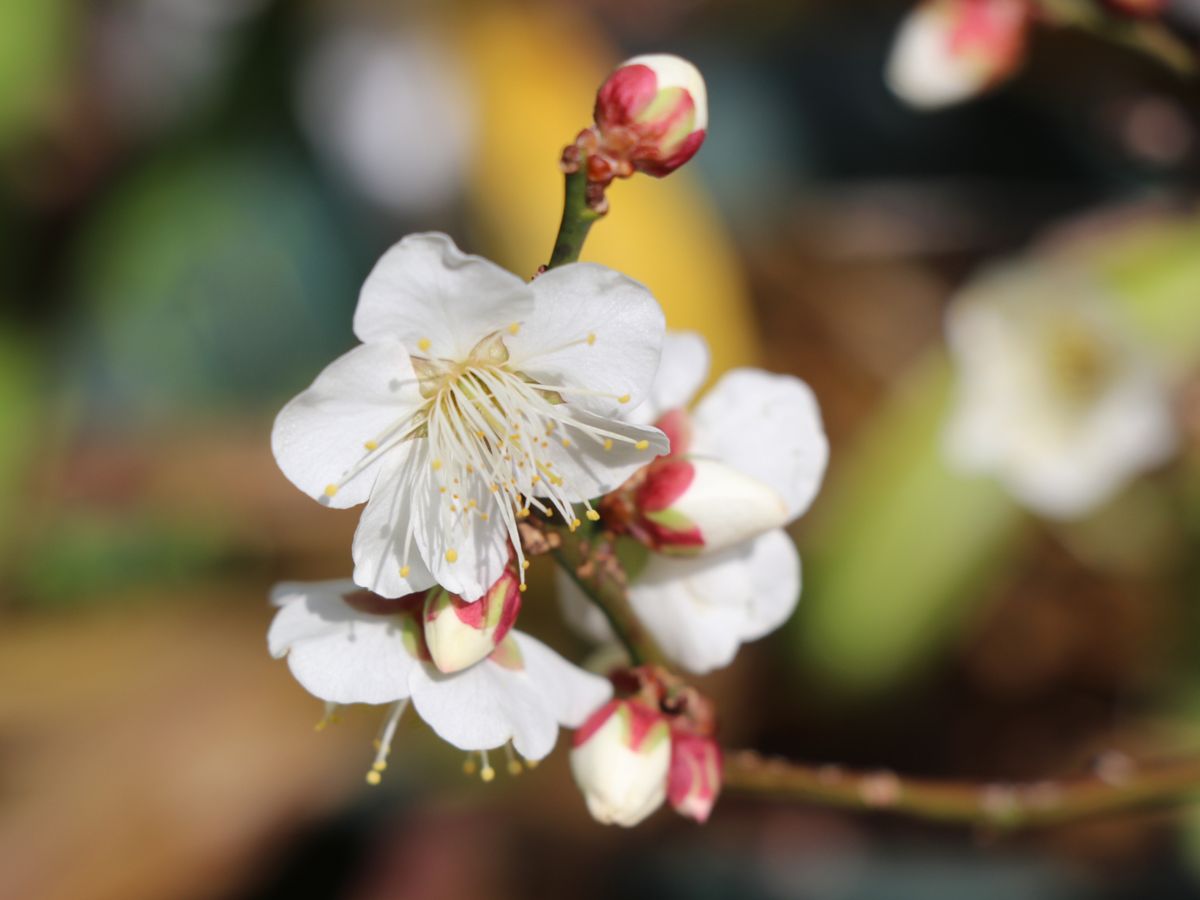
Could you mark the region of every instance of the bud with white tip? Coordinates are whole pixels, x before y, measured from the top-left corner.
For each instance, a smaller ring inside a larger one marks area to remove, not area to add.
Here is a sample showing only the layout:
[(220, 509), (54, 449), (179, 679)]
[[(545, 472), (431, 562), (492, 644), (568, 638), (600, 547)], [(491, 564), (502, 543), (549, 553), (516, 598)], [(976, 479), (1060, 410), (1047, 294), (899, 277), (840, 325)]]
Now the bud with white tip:
[(590, 814), (601, 823), (633, 827), (654, 812), (665, 801), (671, 760), (671, 739), (668, 721), (657, 709), (636, 699), (611, 701), (596, 712), (575, 734), (570, 758), (571, 768), (576, 782), (584, 794)]
[(713, 460), (669, 457), (655, 461), (637, 490), (634, 502), (640, 521), (634, 530), (637, 536), (654, 549), (664, 553), (712, 552), (730, 547), (782, 526), (788, 520), (788, 510), (782, 498), (768, 485), (731, 467)]
[(520, 588), (518, 576), (510, 567), (482, 598), (469, 603), (437, 586), (429, 591), (425, 603), (423, 616), (425, 641), (434, 664), (442, 672), (448, 674), (463, 670), (488, 657), (502, 642), (516, 620), (520, 605)]
[(987, 90), (1013, 73), (1023, 60), (1030, 13), (1028, 0), (924, 0), (901, 22), (887, 66), (886, 77), (889, 88), (909, 105), (922, 109), (933, 109), (959, 103)]
[(666, 175), (689, 160), (705, 140), (707, 125), (707, 100), (705, 83), (698, 69), (691, 63), (677, 56), (666, 54), (653, 54), (632, 58), (618, 66), (599, 89), (595, 109), (595, 119), (603, 143), (623, 150), (634, 169), (659, 177)]

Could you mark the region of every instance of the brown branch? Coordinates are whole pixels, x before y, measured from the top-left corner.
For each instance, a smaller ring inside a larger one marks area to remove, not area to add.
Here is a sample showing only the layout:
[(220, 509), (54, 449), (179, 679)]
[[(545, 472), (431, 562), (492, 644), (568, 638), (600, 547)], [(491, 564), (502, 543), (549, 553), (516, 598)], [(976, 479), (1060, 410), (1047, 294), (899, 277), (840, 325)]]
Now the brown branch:
[(557, 562), (587, 597), (605, 616), (614, 633), (626, 649), (633, 665), (650, 664), (666, 665), (665, 656), (630, 604), (626, 590), (626, 576), (616, 556), (611, 542), (602, 534), (586, 528), (580, 528), (573, 531), (558, 527), (559, 543), (552, 551)]
[(835, 765), (806, 765), (775, 758), (765, 758), (752, 751), (730, 751), (726, 753), (724, 789), (777, 799), (806, 802), (822, 806), (861, 811), (884, 811), (941, 823), (986, 826), (1007, 830), (1062, 824), (1094, 817), (1181, 805), (1195, 800), (1200, 793), (1200, 757), (1141, 767), (1120, 753), (1103, 755), (1091, 774), (1069, 779), (1020, 783), (943, 781), (902, 777), (890, 771), (854, 771)]

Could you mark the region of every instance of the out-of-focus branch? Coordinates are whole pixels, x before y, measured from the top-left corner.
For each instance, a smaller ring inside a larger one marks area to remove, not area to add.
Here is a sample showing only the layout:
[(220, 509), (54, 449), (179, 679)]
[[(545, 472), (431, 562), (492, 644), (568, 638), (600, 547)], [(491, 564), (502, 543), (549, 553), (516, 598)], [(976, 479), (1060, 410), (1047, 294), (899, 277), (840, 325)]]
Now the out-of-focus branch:
[(1011, 830), (1061, 824), (1097, 817), (1186, 804), (1200, 798), (1200, 757), (1142, 767), (1120, 754), (1105, 755), (1089, 775), (1068, 779), (1020, 783), (952, 781), (907, 778), (888, 771), (855, 771), (836, 765), (810, 765), (763, 757), (754, 751), (726, 751), (724, 788), (728, 790), (849, 810), (890, 812), (930, 821)]

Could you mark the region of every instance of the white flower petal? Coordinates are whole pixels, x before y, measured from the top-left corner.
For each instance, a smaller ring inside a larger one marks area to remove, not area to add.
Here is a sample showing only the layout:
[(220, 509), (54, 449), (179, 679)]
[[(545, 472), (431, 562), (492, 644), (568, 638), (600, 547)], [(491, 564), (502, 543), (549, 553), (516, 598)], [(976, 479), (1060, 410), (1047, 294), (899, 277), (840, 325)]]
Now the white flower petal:
[(374, 451), (387, 454), (387, 431), (408, 416), (421, 402), (410, 360), (404, 348), (398, 343), (388, 341), (356, 347), (336, 360), (318, 375), (312, 386), (290, 401), (276, 417), (272, 435), (272, 447), (277, 463), (286, 476), (304, 492), (335, 508), (345, 508), (365, 502), (376, 475), (373, 462), (329, 496), (326, 487), (337, 484), (352, 468), (365, 462), (372, 452), (367, 447), (368, 442), (378, 442), (383, 449)]
[(702, 674), (729, 664), (733, 659), (741, 643), (740, 635), (747, 619), (752, 593), (748, 548), (737, 548), (695, 557), (677, 558), (653, 554), (629, 589), (629, 599), (638, 615), (665, 652), (682, 667), (696, 674)]
[(292, 674), (309, 692), (326, 701), (340, 704), (359, 703), (377, 704), (393, 702), (408, 696), (410, 672), (417, 664), (405, 649), (396, 617), (365, 614), (348, 605), (342, 596), (358, 589), (351, 581), (334, 581), (306, 584), (283, 584), (273, 592), (273, 602), (280, 607), (268, 632), (268, 646), (275, 657), (286, 655)]
[(709, 455), (736, 468), (774, 488), (787, 504), (790, 519), (799, 516), (807, 509), (819, 490), (828, 459), (829, 450), (817, 403), (810, 388), (798, 378), (750, 369), (738, 369), (728, 372), (700, 401), (693, 415), (694, 435), (690, 452), (698, 456)]
[[(505, 337), (512, 367), (551, 385), (580, 388), (592, 393), (562, 392), (571, 404), (605, 416), (634, 409), (649, 393), (658, 364), (666, 324), (660, 306), (645, 286), (607, 267), (592, 263), (573, 263), (545, 272), (531, 283), (534, 299), (533, 314), (526, 318), (517, 334)], [(618, 400), (628, 396), (624, 405)]]
[(524, 281), (484, 258), (462, 253), (448, 236), (437, 233), (411, 234), (390, 248), (378, 262), (364, 283), (354, 318), (354, 332), (364, 343), (391, 339), (428, 358), (464, 359), (482, 337), (528, 319), (533, 310), (532, 291)]
[(515, 631), (511, 633), (524, 658), (525, 669), (512, 671), (489, 659), (465, 671), (445, 676), (430, 665), (415, 668), (410, 678), (414, 708), (439, 736), (462, 750), (491, 750), (511, 740), (517, 752), (529, 759), (541, 759), (549, 753), (556, 740), (559, 724), (576, 725), (609, 697), (607, 682), (577, 669), (532, 638)]
[(646, 400), (623, 418), (635, 424), (654, 424), (666, 412), (686, 408), (692, 401), (707, 377), (710, 365), (710, 354), (706, 341), (697, 333), (686, 331), (668, 331), (664, 338), (660, 363), (649, 395)]
[[(522, 632), (512, 632), (513, 636), (521, 651), (528, 678), (541, 687), (546, 708), (561, 726), (576, 729), (594, 712), (612, 697), (612, 685), (608, 680), (585, 671), (569, 662), (538, 640)], [(519, 673), (510, 672), (506, 675), (511, 678), (519, 677)]]
[(739, 632), (742, 642), (757, 640), (776, 630), (788, 620), (795, 609), (801, 595), (801, 563), (799, 554), (790, 536), (781, 529), (766, 533), (754, 540), (748, 565), (751, 591), (750, 598)]
[[(578, 501), (597, 497), (620, 486), (635, 472), (669, 450), (669, 441), (663, 432), (655, 428), (633, 425), (580, 412), (574, 418), (585, 427), (600, 429), (615, 435), (608, 450), (600, 439), (581, 428), (565, 427), (557, 430), (542, 451), (544, 457), (550, 461), (553, 472), (569, 486)], [(564, 447), (561, 442), (564, 437), (569, 441), (570, 447)], [(637, 444), (643, 440), (646, 446), (639, 450)]]
[[(455, 504), (456, 510), (452, 511), (442, 495), (433, 488), (419, 491), (412, 501), (416, 517), (415, 542), (421, 556), (436, 582), (450, 592), (472, 601), (482, 597), (502, 575), (510, 557), (509, 536), (498, 515), (483, 519), (479, 508), (467, 508), (465, 500)], [(486, 485), (480, 478), (468, 476), (458, 487), (462, 489), (461, 497), (491, 497)]]
[[(380, 471), (353, 538), (354, 582), (384, 597), (400, 597), (433, 586), (436, 580), (424, 560), (415, 538), (417, 523), (413, 507), (419, 497), (407, 488), (413, 473), (425, 465), (426, 456), (420, 443), (414, 443), (403, 448), (404, 455), (386, 461)], [(415, 533), (409, 546), (407, 537), (410, 524)]]

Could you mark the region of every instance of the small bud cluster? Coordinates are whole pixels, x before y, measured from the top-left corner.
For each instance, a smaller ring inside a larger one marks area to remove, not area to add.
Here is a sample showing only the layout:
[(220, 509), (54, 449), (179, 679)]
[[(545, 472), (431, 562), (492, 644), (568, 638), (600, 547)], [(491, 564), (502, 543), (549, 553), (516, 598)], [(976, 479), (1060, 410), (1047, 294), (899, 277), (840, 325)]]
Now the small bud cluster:
[(722, 754), (714, 738), (715, 718), (711, 702), (678, 678), (655, 666), (620, 671), (612, 677), (620, 696), (602, 707), (575, 733), (570, 766), (593, 817), (603, 823), (631, 827), (643, 821), (666, 801), (680, 814), (701, 823), (707, 821), (720, 791), (722, 778)]

